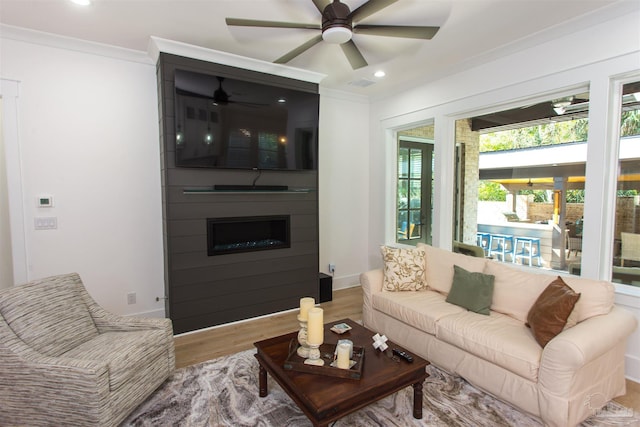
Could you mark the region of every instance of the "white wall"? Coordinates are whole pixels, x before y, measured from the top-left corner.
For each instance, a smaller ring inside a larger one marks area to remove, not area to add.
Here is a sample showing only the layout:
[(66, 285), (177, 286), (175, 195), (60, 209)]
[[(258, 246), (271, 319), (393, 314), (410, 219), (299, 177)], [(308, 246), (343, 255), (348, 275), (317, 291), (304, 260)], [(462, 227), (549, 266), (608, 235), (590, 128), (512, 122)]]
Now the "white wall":
[[(615, 186), (603, 178), (617, 169), (614, 161), (618, 140), (609, 132), (616, 122), (610, 106), (615, 80), (627, 78), (640, 79), (640, 39), (638, 35), (639, 9), (636, 4), (634, 12), (619, 16), (613, 16), (608, 22), (583, 26), (584, 30), (504, 56), (498, 60), (451, 75), (436, 82), (416, 86), (411, 90), (372, 104), (370, 171), (373, 188), (380, 188), (396, 163), (389, 147), (395, 144), (394, 132), (412, 123), (435, 119), (436, 188), (434, 200), (434, 244), (446, 248), (451, 245), (453, 208), (453, 164), (454, 124), (456, 119), (549, 99), (550, 94), (568, 93), (579, 87), (590, 87), (592, 106), (590, 113), (589, 154), (587, 170), (588, 196), (595, 200), (614, 200)], [(613, 240), (612, 216), (599, 202), (586, 207), (585, 220), (603, 226), (592, 228), (588, 237), (595, 243), (584, 250), (584, 264), (591, 267), (583, 273), (588, 277), (609, 278), (610, 258), (607, 249)], [(371, 213), (369, 229), (371, 240), (368, 250), (373, 268), (382, 264), (374, 241), (393, 235), (388, 231), (393, 229), (393, 186), (387, 186), (386, 194), (380, 195), (372, 190), (369, 209)], [(640, 329), (637, 329), (628, 344), (626, 373), (629, 378), (640, 381)], [(617, 303), (632, 311), (640, 322), (640, 292), (637, 288), (618, 286), (616, 298)]]
[[(57, 47), (40, 38), (33, 43), (7, 38), (12, 33), (3, 31), (0, 76), (19, 81), (18, 141), (22, 157), (22, 176), (28, 280), (68, 272), (78, 272), (93, 297), (106, 308), (120, 314), (144, 313), (164, 316), (164, 303), (154, 299), (164, 295), (158, 115), (155, 66), (145, 55), (88, 45), (81, 48), (92, 52)], [(34, 217), (57, 217), (57, 230), (34, 230)], [(36, 208), (36, 197), (42, 194), (54, 195), (53, 208)], [(128, 305), (126, 297), (129, 292), (137, 293), (137, 304)]]
[(366, 250), (368, 244), (369, 200), (370, 185), (368, 180), (369, 156), (369, 103), (367, 99), (360, 99), (331, 91), (321, 90), (319, 161), (319, 192), (320, 270), (328, 274), (328, 263), (336, 264), (332, 288), (337, 289), (359, 284), (359, 274), (369, 268)]

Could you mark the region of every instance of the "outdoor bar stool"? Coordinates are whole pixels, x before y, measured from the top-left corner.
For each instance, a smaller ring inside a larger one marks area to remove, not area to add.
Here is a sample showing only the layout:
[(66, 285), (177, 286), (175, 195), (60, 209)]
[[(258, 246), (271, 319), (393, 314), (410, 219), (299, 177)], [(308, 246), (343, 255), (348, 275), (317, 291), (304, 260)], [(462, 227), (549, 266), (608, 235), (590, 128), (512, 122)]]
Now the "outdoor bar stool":
[(514, 238), (512, 235), (498, 234), (491, 234), (490, 237), (488, 254), (491, 256), (501, 257), (501, 261), (506, 262), (506, 255), (511, 255), (513, 261), (514, 245)]
[(490, 233), (481, 232), (477, 232), (477, 246), (478, 246), (482, 247), (485, 253), (485, 257), (488, 253), (490, 245)]
[(515, 264), (518, 259), (521, 259), (523, 264), (525, 259), (528, 260), (528, 265), (532, 267), (532, 259), (536, 258), (538, 262), (538, 266), (542, 265), (541, 261), (540, 248), (540, 238), (524, 237), (518, 236), (520, 237), (516, 237), (513, 256), (513, 261)]

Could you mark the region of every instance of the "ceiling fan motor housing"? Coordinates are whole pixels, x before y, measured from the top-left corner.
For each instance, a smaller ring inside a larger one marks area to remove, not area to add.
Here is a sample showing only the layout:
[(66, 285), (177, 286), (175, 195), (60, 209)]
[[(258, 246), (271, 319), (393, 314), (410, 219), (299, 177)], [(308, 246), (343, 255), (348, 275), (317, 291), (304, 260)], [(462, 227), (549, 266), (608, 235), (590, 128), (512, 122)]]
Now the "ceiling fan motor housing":
[(323, 32), (330, 28), (341, 27), (352, 31), (352, 20), (350, 16), (351, 11), (347, 5), (338, 1), (335, 1), (326, 6), (322, 14), (322, 30)]

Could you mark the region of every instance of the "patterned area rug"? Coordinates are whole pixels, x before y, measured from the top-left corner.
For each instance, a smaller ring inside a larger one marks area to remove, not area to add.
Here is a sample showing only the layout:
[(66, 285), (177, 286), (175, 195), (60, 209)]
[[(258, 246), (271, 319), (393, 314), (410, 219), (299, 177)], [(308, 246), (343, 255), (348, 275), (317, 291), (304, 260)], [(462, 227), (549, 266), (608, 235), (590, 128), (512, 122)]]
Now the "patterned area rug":
[[(263, 399), (258, 396), (258, 364), (254, 356), (255, 350), (248, 350), (240, 353), (180, 369), (126, 419), (122, 426), (169, 426), (198, 427), (219, 426), (308, 427), (312, 424), (274, 380), (268, 377), (269, 395)], [(336, 427), (405, 426), (512, 426), (516, 427), (543, 426), (539, 420), (476, 389), (461, 378), (450, 375), (430, 365), (428, 369), (429, 376), (424, 385), (423, 420), (415, 420), (412, 416), (413, 390), (409, 387), (337, 421)], [(640, 426), (640, 415), (616, 403), (612, 402), (583, 423), (581, 427), (628, 426)]]

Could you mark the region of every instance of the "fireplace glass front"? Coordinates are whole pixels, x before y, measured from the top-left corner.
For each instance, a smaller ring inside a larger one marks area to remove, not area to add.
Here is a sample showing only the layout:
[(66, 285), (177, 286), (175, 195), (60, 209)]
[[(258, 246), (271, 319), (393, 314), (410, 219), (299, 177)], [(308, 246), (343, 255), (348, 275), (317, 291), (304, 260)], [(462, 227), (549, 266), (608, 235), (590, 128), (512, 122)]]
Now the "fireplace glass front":
[(290, 216), (286, 215), (274, 216), (231, 217), (223, 218), (207, 218), (207, 249), (208, 256), (220, 255), (234, 253), (278, 249), (290, 247)]

